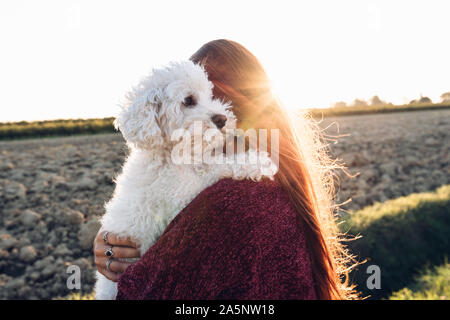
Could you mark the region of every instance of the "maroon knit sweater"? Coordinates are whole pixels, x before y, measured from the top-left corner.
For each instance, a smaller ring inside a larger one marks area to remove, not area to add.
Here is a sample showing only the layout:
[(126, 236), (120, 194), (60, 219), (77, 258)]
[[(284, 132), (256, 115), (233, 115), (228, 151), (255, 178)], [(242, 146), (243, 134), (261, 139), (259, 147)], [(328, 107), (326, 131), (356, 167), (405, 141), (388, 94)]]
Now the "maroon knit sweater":
[(230, 179), (224, 179), (203, 191), (184, 209), (175, 218), (168, 226), (161, 237), (142, 257), (139, 261), (127, 268), (119, 280), (117, 299), (316, 299), (309, 254), (296, 212), (290, 202), (286, 193), (277, 182), (266, 180), (257, 183), (247, 180), (238, 181)]

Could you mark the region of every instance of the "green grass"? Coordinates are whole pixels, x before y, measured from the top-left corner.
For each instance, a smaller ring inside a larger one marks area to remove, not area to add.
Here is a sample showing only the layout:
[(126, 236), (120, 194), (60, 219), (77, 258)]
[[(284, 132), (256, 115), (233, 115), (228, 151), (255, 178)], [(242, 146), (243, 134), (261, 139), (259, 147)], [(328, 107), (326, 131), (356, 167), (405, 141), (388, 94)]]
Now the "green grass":
[(95, 300), (95, 296), (94, 292), (90, 292), (92, 293), (83, 293), (85, 294), (79, 293), (72, 293), (66, 297), (62, 298), (59, 299), (64, 300)]
[[(382, 203), (378, 203), (355, 212), (350, 212), (342, 217), (341, 231), (351, 235), (362, 235), (362, 238), (348, 242), (349, 248), (361, 260), (368, 259), (367, 263), (360, 265), (351, 275), (351, 280), (358, 285), (358, 289), (366, 296), (370, 295), (374, 298), (387, 298), (392, 292), (405, 288), (426, 265), (437, 265), (443, 263), (445, 256), (450, 256), (450, 185), (445, 185), (433, 192), (414, 194)], [(381, 270), (381, 290), (369, 290), (366, 285), (366, 281), (369, 276), (366, 272), (367, 265), (377, 264)]]
[(445, 264), (432, 268), (427, 269), (420, 276), (416, 277), (413, 284), (396, 292), (389, 297), (390, 300), (450, 300), (450, 263), (446, 262)]
[(440, 104), (419, 104), (397, 105), (386, 105), (351, 107), (353, 106), (345, 107), (335, 107), (323, 109), (309, 109), (310, 112), (314, 118), (329, 117), (347, 116), (354, 115), (385, 113), (399, 112), (420, 111), (433, 110), (448, 109), (450, 108), (450, 104), (446, 103), (447, 104), (438, 103)]
[[(78, 119), (58, 120), (40, 121), (28, 122), (24, 121), (20, 122), (14, 122), (0, 123), (0, 140), (4, 140), (61, 136), (103, 133), (111, 133), (115, 132), (113, 125), (113, 118), (104, 118), (102, 119)], [(450, 108), (449, 104), (417, 104), (411, 105), (393, 106), (394, 105), (379, 106), (353, 107), (320, 109), (313, 109), (309, 110), (313, 117), (318, 118), (325, 117), (355, 115), (392, 112), (407, 111), (430, 110), (446, 109)]]
[(20, 122), (0, 123), (0, 140), (18, 139), (25, 138), (35, 138), (55, 136), (62, 136), (82, 134), (109, 133), (115, 132), (113, 124), (113, 118), (104, 118), (102, 119), (80, 119), (58, 120), (40, 121), (28, 122), (24, 121)]

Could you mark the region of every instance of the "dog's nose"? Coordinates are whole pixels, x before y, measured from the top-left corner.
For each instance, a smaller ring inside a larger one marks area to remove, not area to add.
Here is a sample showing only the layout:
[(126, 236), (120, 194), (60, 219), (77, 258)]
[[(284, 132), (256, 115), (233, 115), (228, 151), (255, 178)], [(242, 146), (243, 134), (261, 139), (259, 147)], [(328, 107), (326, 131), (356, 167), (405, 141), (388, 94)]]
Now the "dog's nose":
[(227, 117), (225, 115), (217, 114), (213, 116), (212, 115), (211, 119), (213, 123), (218, 127), (216, 128), (222, 129), (224, 127), (227, 120)]

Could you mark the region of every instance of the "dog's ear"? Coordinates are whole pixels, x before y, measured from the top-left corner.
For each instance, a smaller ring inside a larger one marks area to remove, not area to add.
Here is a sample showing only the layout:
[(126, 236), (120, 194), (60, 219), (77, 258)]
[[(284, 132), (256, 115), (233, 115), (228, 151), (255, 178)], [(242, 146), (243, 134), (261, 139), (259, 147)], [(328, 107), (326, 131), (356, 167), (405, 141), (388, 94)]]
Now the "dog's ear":
[(127, 96), (127, 100), (120, 113), (114, 122), (115, 127), (121, 131), (123, 136), (127, 142), (139, 148), (150, 149), (163, 145), (164, 141), (163, 142), (162, 132), (159, 123), (159, 116), (161, 109), (161, 91), (157, 89), (151, 89), (144, 92), (140, 92), (139, 94), (131, 93)]

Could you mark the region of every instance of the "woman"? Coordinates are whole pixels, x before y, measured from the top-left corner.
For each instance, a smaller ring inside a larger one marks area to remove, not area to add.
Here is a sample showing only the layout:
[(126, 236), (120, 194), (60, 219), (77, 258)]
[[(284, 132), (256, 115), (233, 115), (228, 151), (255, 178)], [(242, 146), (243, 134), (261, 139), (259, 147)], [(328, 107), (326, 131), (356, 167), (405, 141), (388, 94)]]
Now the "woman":
[[(354, 292), (346, 283), (346, 264), (350, 258), (340, 242), (333, 215), (333, 183), (331, 169), (337, 166), (327, 156), (316, 127), (312, 126), (312, 121), (304, 117), (293, 125), (271, 90), (269, 80), (260, 62), (246, 49), (238, 43), (227, 40), (216, 40), (206, 44), (191, 57), (192, 61), (203, 65), (214, 88), (215, 97), (232, 102), (233, 111), (238, 120), (238, 127), (244, 129), (279, 129), (279, 170), (274, 181), (253, 182), (224, 179), (204, 191), (171, 222), (159, 240), (138, 262), (127, 268), (131, 264), (115, 260), (106, 267), (107, 258), (104, 253), (108, 246), (114, 246), (114, 258), (127, 258), (140, 257), (136, 245), (128, 239), (122, 240), (109, 233), (106, 240), (101, 233), (97, 236), (94, 246), (98, 270), (113, 281), (119, 280), (118, 298), (127, 299), (344, 299), (354, 297)], [(270, 153), (270, 134), (268, 144)]]

